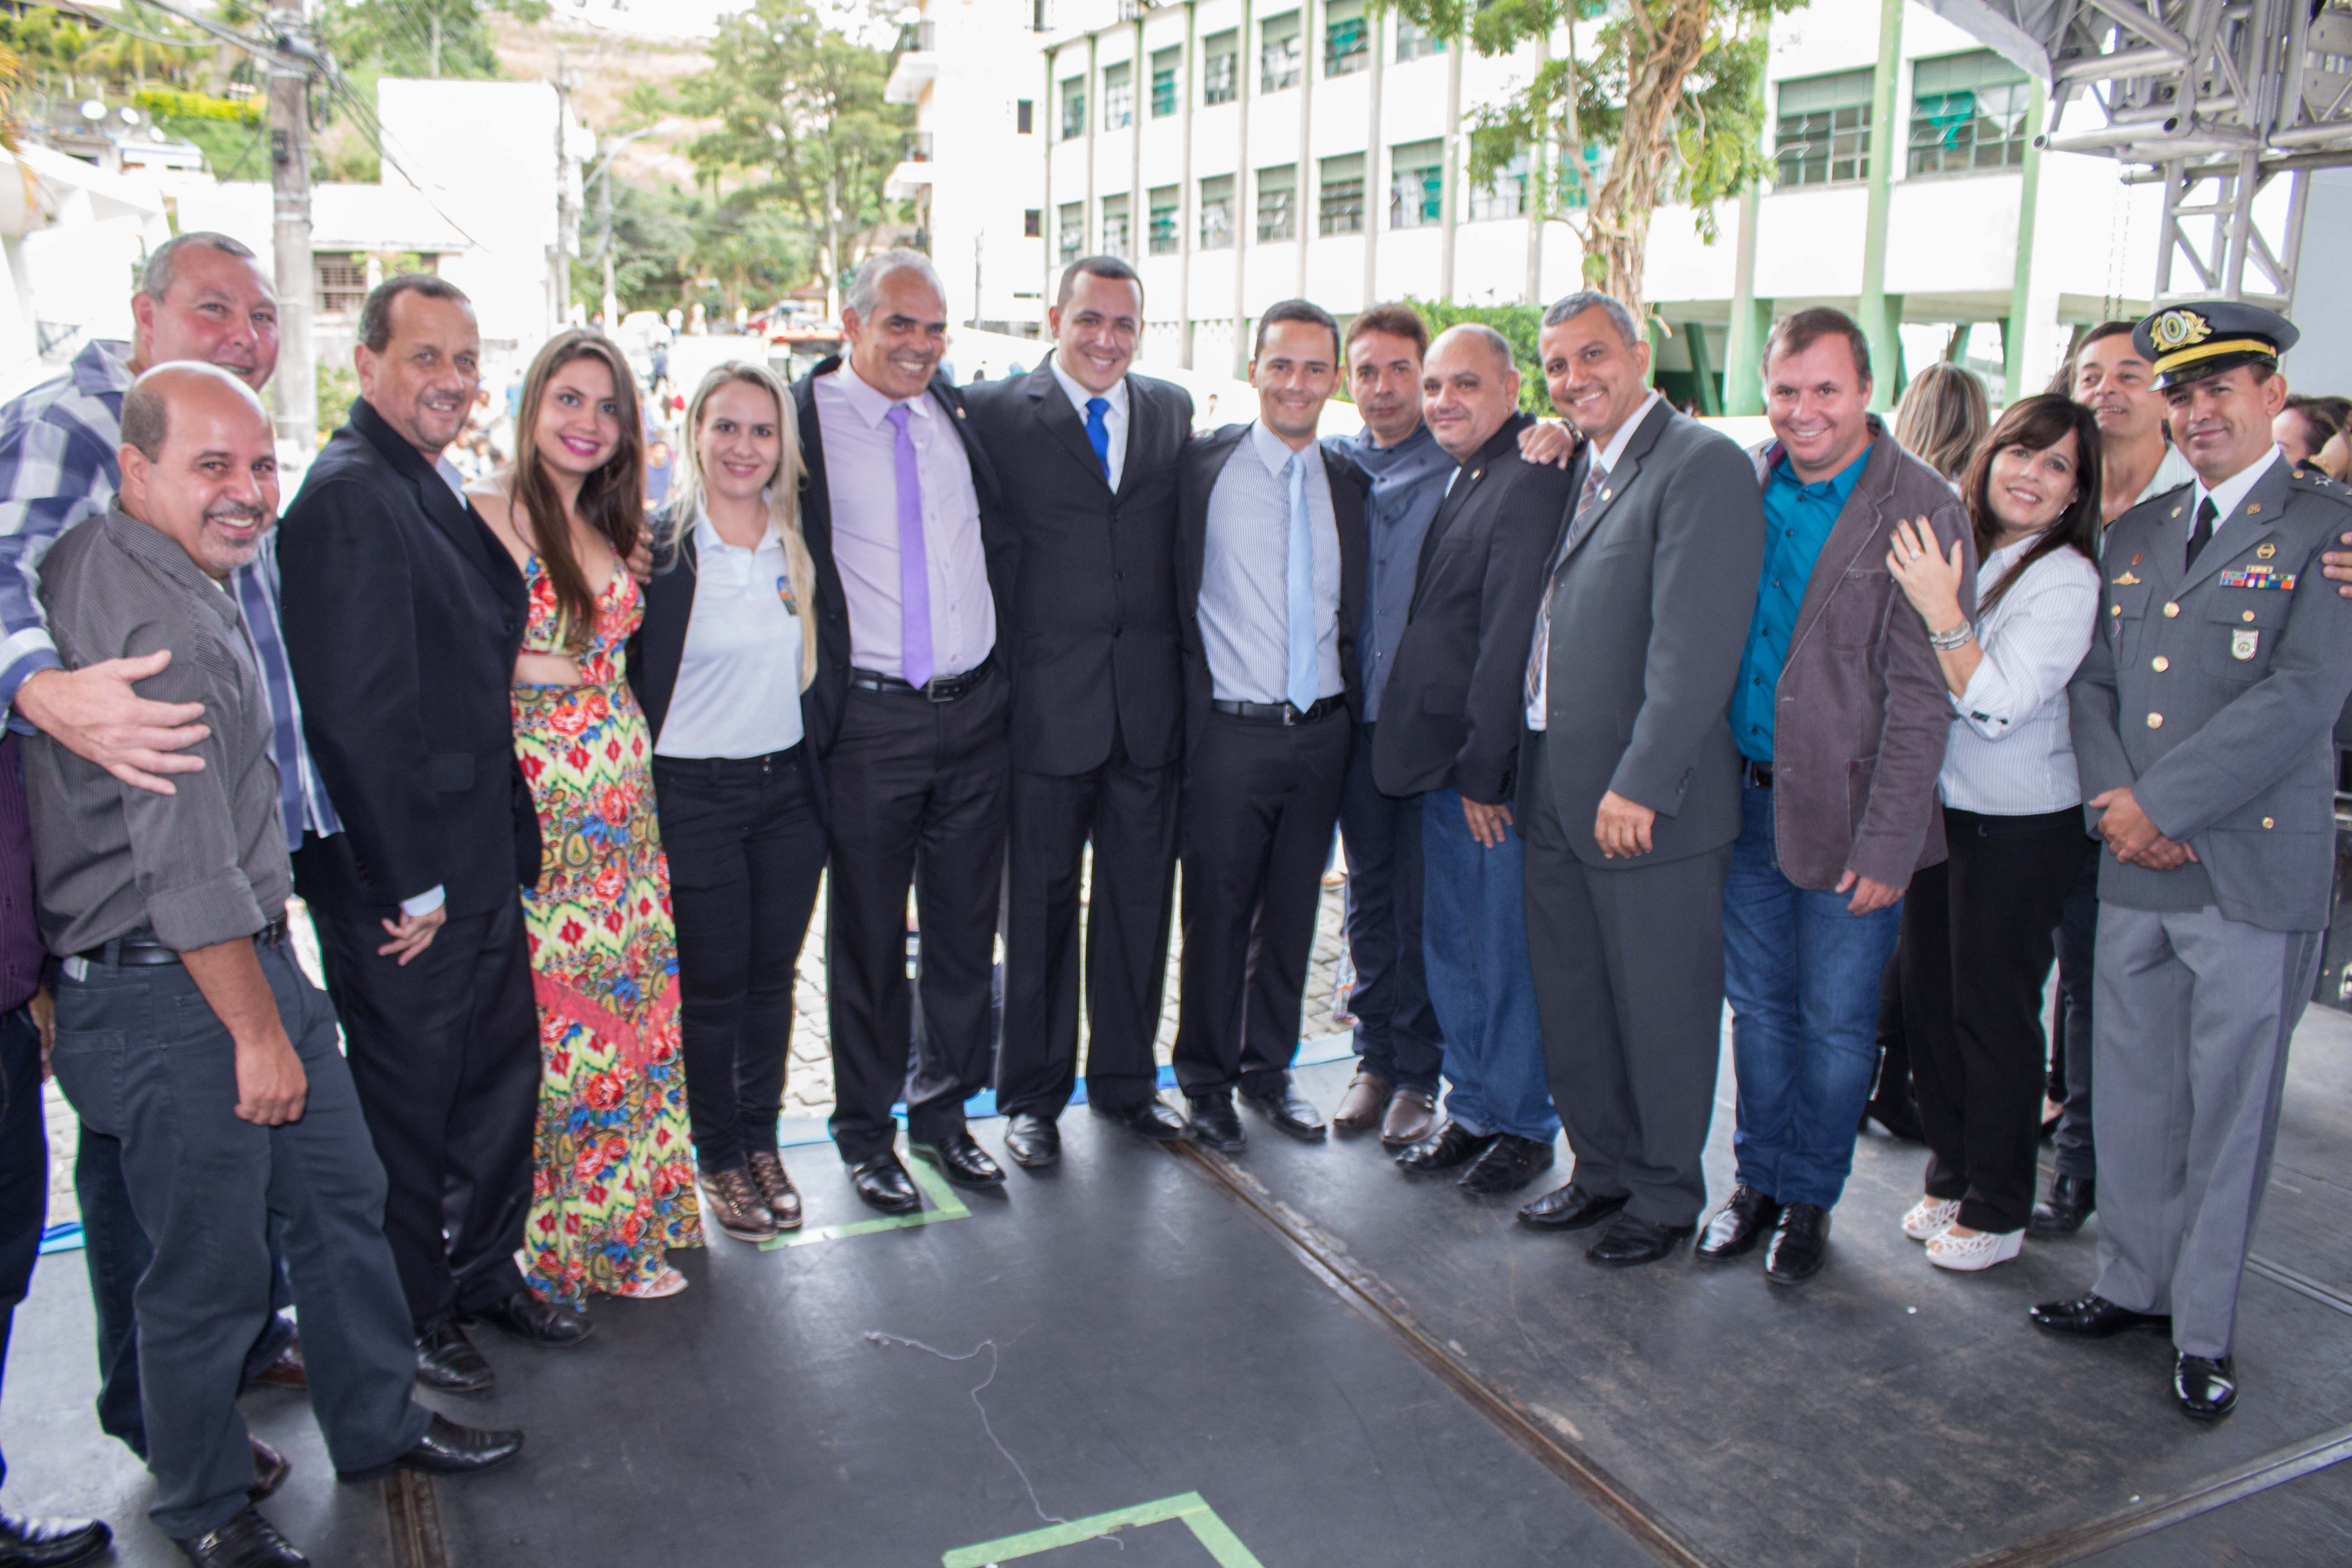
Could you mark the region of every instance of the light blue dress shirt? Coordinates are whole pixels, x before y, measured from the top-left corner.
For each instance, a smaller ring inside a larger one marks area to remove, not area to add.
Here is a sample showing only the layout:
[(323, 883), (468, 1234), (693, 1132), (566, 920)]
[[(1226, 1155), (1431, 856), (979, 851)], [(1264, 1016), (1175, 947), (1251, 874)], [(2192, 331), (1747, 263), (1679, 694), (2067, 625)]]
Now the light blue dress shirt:
[[(1285, 701), (1288, 668), (1288, 622), (1286, 577), (1290, 510), (1286, 472), (1293, 450), (1261, 424), (1253, 423), (1221, 470), (1208, 502), (1203, 571), (1198, 616), (1215, 699), (1272, 704)], [(1307, 466), (1305, 489), (1310, 523), (1316, 614), (1318, 695), (1328, 698), (1344, 690), (1338, 641), (1341, 556), (1328, 480), (1319, 446), (1311, 444), (1297, 455)]]

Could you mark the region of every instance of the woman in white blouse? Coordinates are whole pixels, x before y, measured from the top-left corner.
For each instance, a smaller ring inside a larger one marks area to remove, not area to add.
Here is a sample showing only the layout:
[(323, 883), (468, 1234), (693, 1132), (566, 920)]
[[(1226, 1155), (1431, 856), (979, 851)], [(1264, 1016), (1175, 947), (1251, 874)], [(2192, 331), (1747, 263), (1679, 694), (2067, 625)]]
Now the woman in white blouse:
[(1886, 563), (1931, 635), (1957, 715), (1940, 776), (1949, 859), (1915, 877), (1905, 901), (1896, 973), (1921, 1120), (1930, 1150), (1923, 1199), (1903, 1217), (1906, 1233), (1927, 1243), (1929, 1261), (1945, 1268), (1978, 1270), (2018, 1257), (2033, 1200), (2044, 1045), (2040, 1013), (2061, 903), (2092, 843), (2084, 837), (2066, 687), (2094, 638), (2099, 594), (2100, 438), (2093, 416), (2066, 397), (2040, 395), (2008, 407), (1970, 464), (1961, 489), (1973, 521), (1979, 559), (1974, 625), (1959, 610), (1960, 550), (1940, 553), (1924, 521), (1898, 526)]
[(801, 1200), (778, 1154), (778, 1122), (793, 1012), (794, 974), (826, 858), (823, 779), (813, 757), (828, 737), (812, 687), (817, 658), (816, 615), (840, 598), (837, 579), (818, 568), (801, 532), (798, 501), (803, 468), (793, 402), (776, 375), (762, 365), (733, 363), (711, 370), (687, 407), (679, 476), (671, 506), (657, 523), (644, 624), (630, 647), (629, 677), (654, 737), (652, 768), (677, 931), (681, 1043), (703, 1217), (730, 1237), (757, 1243), (801, 1224)]

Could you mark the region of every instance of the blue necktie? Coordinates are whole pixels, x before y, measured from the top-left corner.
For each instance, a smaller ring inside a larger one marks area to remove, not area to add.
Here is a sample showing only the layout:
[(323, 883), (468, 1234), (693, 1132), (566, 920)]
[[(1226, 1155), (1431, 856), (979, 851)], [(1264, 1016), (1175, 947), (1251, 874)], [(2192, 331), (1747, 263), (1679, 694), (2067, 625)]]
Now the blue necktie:
[(1314, 705), (1319, 695), (1310, 519), (1307, 502), (1305, 460), (1295, 451), (1286, 468), (1289, 514), (1286, 569), (1286, 591), (1288, 651), (1286, 697), (1291, 706), (1303, 713)]
[(1099, 395), (1089, 398), (1086, 405), (1087, 416), (1086, 429), (1107, 484), (1110, 481), (1109, 454), (1109, 438), (1105, 418), (1108, 406), (1107, 399)]
[(268, 697), (272, 724), (273, 752), (278, 765), (281, 820), (290, 853), (299, 849), (307, 826), (324, 836), (340, 831), (341, 826), (321, 791), (314, 823), (305, 797), (298, 701), (276, 612), (271, 582), (264, 571), (274, 566), (274, 554), (267, 552), (230, 579)]

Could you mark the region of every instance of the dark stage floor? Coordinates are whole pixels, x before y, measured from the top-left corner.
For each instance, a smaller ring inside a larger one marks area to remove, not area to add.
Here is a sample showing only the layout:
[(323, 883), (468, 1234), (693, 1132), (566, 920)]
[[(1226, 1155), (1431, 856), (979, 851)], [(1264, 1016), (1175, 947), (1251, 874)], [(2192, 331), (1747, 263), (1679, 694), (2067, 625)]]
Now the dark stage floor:
[[(268, 1512), (322, 1564), (603, 1568), (654, 1563), (865, 1565), (1450, 1565), (2096, 1563), (2101, 1568), (2352, 1562), (2352, 1019), (2315, 1011), (2299, 1034), (2275, 1178), (2241, 1315), (2242, 1410), (2212, 1429), (2179, 1417), (2166, 1391), (2169, 1350), (2154, 1338), (2065, 1345), (2031, 1331), (2024, 1308), (2089, 1282), (2091, 1233), (1977, 1277), (1933, 1271), (1895, 1224), (1918, 1190), (1917, 1147), (1865, 1140), (1822, 1277), (1793, 1291), (1769, 1287), (1756, 1260), (1716, 1270), (1676, 1260), (1622, 1275), (1587, 1265), (1580, 1240), (1525, 1233), (1511, 1207), (1399, 1178), (1370, 1140), (1300, 1146), (1252, 1121), (1253, 1148), (1230, 1161), (1159, 1151), (1073, 1110), (1062, 1169), (965, 1207), (938, 1187), (925, 1225), (868, 1224), (824, 1148), (794, 1152), (812, 1226), (795, 1246), (678, 1255), (694, 1288), (667, 1303), (598, 1302), (598, 1336), (573, 1353), (536, 1353), (485, 1335), (503, 1386), (492, 1401), (444, 1403), (452, 1415), (529, 1427), (525, 1458), (494, 1477), (433, 1487), (336, 1486), (299, 1395), (255, 1395), (247, 1415), (298, 1468)], [(47, 1258), (18, 1320), (1, 1422), (12, 1506), (110, 1516), (123, 1564), (177, 1561), (143, 1519), (150, 1486), (130, 1456), (97, 1436), (81, 1258)], [(1728, 1064), (1714, 1151), (1717, 1190), (1728, 1183)], [(1347, 1077), (1337, 1062), (1299, 1075), (1327, 1107)]]

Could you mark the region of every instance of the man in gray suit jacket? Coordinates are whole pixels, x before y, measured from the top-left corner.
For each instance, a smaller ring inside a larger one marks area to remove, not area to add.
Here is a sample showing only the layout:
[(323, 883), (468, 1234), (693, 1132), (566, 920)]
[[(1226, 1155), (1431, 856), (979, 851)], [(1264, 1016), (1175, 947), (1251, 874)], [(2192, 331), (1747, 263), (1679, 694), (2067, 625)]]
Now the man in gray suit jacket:
[(2198, 474), (2194, 485), (2137, 506), (2112, 525), (2104, 550), (2105, 626), (2071, 686), (2074, 742), (2090, 821), (2111, 852), (2101, 871), (2095, 1018), (2095, 1131), (2101, 1163), (2099, 1276), (2091, 1294), (2034, 1308), (2039, 1327), (2080, 1338), (2168, 1325), (2176, 1347), (2173, 1394), (2191, 1418), (2218, 1419), (2237, 1403), (2231, 1346), (2240, 1275), (2269, 1173), (2291, 1035), (2314, 988), (2331, 898), (2335, 723), (2352, 690), (2352, 613), (2322, 576), (2321, 553), (2352, 521), (2352, 499), (2332, 479), (2294, 478), (2270, 433), (2287, 390), (2275, 358), (2297, 335), (2282, 318), (2255, 307), (2219, 301), (2173, 308), (2142, 321), (2134, 334), (2168, 397), (2172, 435)]
[(1585, 437), (1573, 506), (1551, 560), (1528, 668), (1517, 816), (1526, 842), (1526, 920), (1552, 1090), (1575, 1156), (1573, 1181), (1519, 1211), (1528, 1225), (1573, 1230), (1617, 1215), (1587, 1256), (1616, 1267), (1655, 1261), (1690, 1233), (1706, 1198), (1701, 1159), (1713, 1109), (1722, 1005), (1725, 952), (1717, 910), (1740, 818), (1738, 761), (1727, 720), (1764, 548), (1759, 486), (1738, 446), (1675, 410), (1646, 384), (1651, 350), (1625, 308), (1589, 290), (1566, 297), (1547, 311), (1538, 342), (1553, 404)]

